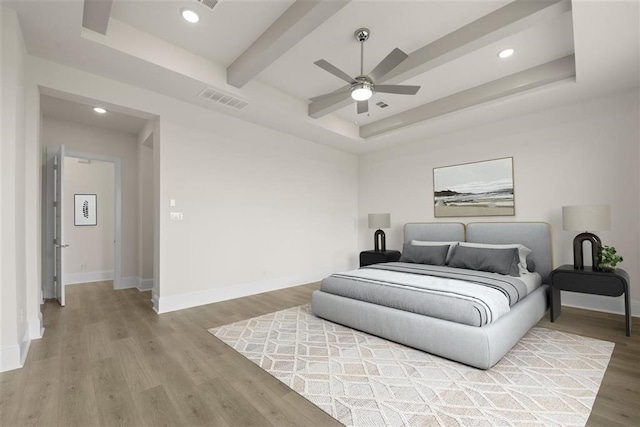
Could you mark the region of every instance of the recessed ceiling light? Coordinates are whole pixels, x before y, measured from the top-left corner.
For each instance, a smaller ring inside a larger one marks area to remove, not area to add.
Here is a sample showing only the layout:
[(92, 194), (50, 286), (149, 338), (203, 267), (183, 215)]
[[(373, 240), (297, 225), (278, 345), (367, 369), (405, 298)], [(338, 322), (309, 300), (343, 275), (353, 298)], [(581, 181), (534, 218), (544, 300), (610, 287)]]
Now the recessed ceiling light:
[(509, 57), (513, 55), (515, 51), (511, 48), (510, 48), (502, 50), (498, 53), (498, 57), (502, 59), (504, 59)]
[(99, 107), (95, 107), (94, 106), (93, 111), (99, 114), (104, 114), (108, 111), (106, 109)]
[(197, 23), (200, 19), (198, 14), (194, 11), (188, 8), (184, 8), (182, 9), (181, 10), (181, 14), (184, 19), (188, 22), (193, 23)]

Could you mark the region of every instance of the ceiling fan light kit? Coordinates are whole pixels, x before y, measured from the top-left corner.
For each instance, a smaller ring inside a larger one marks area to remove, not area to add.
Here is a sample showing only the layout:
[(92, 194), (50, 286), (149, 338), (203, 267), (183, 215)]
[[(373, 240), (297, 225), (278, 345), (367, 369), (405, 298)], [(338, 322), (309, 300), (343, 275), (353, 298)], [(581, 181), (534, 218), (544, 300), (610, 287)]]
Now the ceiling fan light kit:
[(414, 95), (418, 92), (421, 86), (395, 85), (376, 85), (375, 81), (381, 79), (404, 61), (409, 56), (400, 49), (396, 48), (390, 53), (366, 76), (363, 71), (364, 53), (364, 42), (367, 41), (370, 35), (370, 30), (366, 28), (359, 28), (354, 34), (356, 39), (360, 44), (361, 49), (360, 66), (360, 75), (354, 78), (331, 64), (327, 61), (322, 59), (314, 62), (314, 64), (337, 77), (349, 83), (351, 87), (314, 98), (311, 100), (327, 99), (331, 99), (349, 94), (353, 100), (357, 101), (357, 114), (368, 113), (368, 100), (372, 97), (375, 92), (380, 92), (393, 94)]
[(353, 100), (358, 101), (365, 101), (371, 98), (373, 94), (372, 85), (367, 82), (364, 82), (353, 85), (351, 89), (351, 96)]

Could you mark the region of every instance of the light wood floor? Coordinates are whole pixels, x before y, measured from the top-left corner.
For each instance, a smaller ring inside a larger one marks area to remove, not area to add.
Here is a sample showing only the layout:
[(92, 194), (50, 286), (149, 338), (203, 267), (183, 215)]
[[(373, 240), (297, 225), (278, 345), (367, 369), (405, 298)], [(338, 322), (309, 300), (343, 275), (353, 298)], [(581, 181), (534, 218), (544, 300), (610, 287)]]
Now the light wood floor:
[[(67, 307), (61, 308), (53, 300), (42, 305), (46, 332), (42, 339), (33, 341), (25, 366), (21, 369), (0, 374), (0, 426), (50, 425), (67, 426), (136, 426), (140, 425), (197, 426), (339, 426), (339, 423), (208, 333), (208, 328), (306, 303), (318, 285), (313, 284), (165, 314), (158, 316), (151, 310), (150, 293), (133, 290), (112, 291), (110, 282), (68, 286)], [(544, 318), (539, 324), (543, 326), (616, 342), (615, 350), (589, 420), (588, 426), (640, 426), (640, 319), (634, 319), (634, 336), (625, 338), (622, 317), (581, 310), (564, 308), (561, 316), (553, 325)]]

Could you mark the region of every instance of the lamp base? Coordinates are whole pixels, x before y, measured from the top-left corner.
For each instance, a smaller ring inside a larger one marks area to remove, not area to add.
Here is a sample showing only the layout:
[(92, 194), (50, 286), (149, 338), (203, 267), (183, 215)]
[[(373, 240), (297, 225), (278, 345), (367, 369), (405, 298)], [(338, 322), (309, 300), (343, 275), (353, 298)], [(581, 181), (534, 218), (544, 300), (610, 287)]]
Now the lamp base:
[(583, 253), (583, 242), (587, 241), (591, 243), (592, 255), (592, 266), (593, 270), (600, 271), (598, 265), (602, 247), (602, 243), (599, 237), (592, 233), (585, 232), (578, 235), (574, 238), (573, 245), (574, 269), (584, 270)]
[[(386, 251), (386, 237), (384, 232), (380, 229), (378, 229), (374, 234), (374, 250), (377, 252), (382, 252)], [(379, 241), (380, 239), (380, 243), (379, 245)]]

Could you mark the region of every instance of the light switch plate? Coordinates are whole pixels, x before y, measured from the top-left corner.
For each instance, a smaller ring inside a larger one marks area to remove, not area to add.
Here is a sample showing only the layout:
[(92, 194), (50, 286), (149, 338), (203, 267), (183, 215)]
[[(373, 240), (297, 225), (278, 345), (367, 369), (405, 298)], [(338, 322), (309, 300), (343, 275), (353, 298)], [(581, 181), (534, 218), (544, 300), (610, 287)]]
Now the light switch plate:
[(183, 220), (183, 213), (181, 212), (170, 212), (170, 220), (181, 221)]
[(176, 205), (176, 200), (174, 199), (170, 199), (170, 205), (171, 207), (175, 207)]

